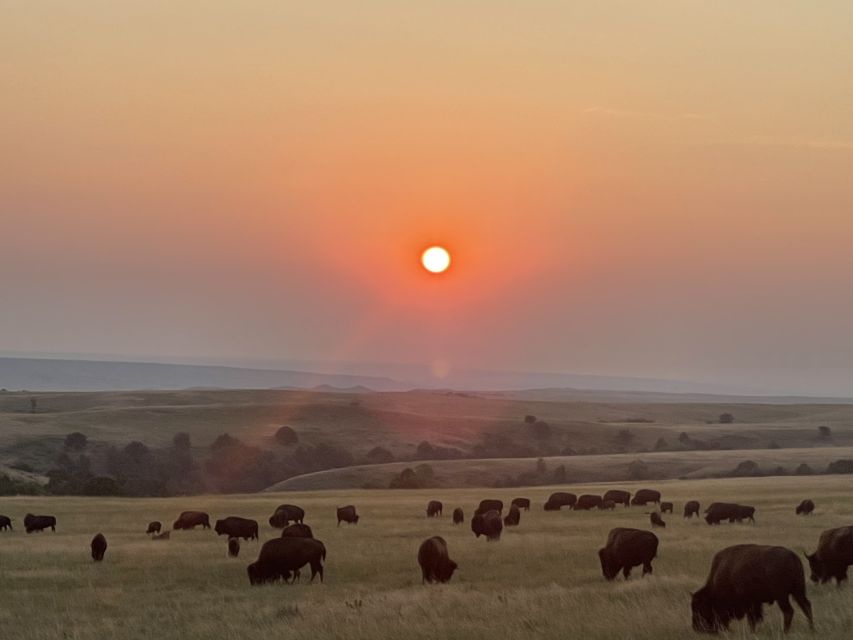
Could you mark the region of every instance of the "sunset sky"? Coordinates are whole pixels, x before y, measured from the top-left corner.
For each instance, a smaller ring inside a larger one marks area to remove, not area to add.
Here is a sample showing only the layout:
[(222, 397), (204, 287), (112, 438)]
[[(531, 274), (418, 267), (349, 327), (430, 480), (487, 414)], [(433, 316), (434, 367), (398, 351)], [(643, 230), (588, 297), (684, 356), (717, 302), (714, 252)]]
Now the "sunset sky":
[[(84, 2), (13, 0), (0, 5), (0, 353), (72, 353), (210, 362), (286, 361), (440, 363), (441, 367), (607, 374), (746, 384), (771, 391), (847, 394), (853, 384), (853, 2), (692, 2), (432, 1)], [(454, 261), (447, 274), (428, 275), (418, 263), (421, 251), (433, 243), (447, 246)]]

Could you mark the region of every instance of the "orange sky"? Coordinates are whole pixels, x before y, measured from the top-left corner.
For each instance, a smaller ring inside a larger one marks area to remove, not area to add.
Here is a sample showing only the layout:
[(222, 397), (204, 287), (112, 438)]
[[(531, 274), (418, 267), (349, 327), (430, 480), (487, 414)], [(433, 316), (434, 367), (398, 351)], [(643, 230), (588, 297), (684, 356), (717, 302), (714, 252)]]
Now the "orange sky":
[[(2, 219), (0, 351), (121, 354), (150, 357), (347, 361), (451, 362), (453, 366), (654, 376), (709, 380), (767, 378), (769, 386), (792, 388), (807, 378), (829, 390), (852, 385), (853, 151), (853, 5), (847, 2), (686, 3), (670, 2), (213, 2), (6, 2), (0, 10), (0, 210)], [(454, 251), (454, 269), (443, 278), (430, 278), (416, 265), (421, 249), (442, 242)]]

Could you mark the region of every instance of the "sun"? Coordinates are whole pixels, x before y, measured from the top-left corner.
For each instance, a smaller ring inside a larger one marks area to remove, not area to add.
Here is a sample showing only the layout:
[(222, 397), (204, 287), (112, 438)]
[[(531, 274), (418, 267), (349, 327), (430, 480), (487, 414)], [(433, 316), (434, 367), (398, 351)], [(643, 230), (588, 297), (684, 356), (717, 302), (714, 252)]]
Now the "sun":
[(447, 270), (450, 264), (451, 260), (449, 252), (444, 248), (440, 246), (432, 246), (425, 250), (421, 257), (421, 261), (424, 268), (429, 272), (438, 274)]

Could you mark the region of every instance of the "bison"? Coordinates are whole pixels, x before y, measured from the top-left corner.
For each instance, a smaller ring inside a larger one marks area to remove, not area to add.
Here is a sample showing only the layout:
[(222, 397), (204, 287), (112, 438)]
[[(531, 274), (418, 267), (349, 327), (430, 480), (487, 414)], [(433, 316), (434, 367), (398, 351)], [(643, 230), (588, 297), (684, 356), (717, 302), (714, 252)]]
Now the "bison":
[(519, 525), (520, 521), (520, 512), (519, 508), (515, 505), (511, 505), (507, 515), (505, 516), (503, 521), (505, 526), (515, 526)]
[(811, 581), (825, 583), (834, 578), (838, 586), (847, 579), (847, 569), (853, 562), (853, 525), (825, 530), (820, 536), (817, 550), (812, 554), (805, 554), (811, 568)]
[(442, 515), (443, 505), (440, 501), (432, 500), (428, 502), (426, 513), (428, 517), (434, 517)]
[(603, 500), (602, 505), (601, 504), (600, 509), (605, 510), (614, 510), (615, 508), (615, 502), (611, 500)]
[(449, 558), (446, 541), (441, 536), (435, 536), (425, 540), (420, 546), (418, 553), (418, 560), (422, 573), (422, 583), (445, 583), (450, 580), (458, 565)]
[(630, 504), (636, 506), (644, 506), (650, 503), (660, 503), (661, 499), (661, 494), (659, 491), (650, 489), (642, 489), (636, 492)]
[(705, 520), (710, 525), (716, 525), (727, 519), (730, 523), (737, 522), (743, 522), (743, 520), (748, 519), (755, 523), (754, 516), (755, 508), (750, 506), (742, 505), (731, 503), (712, 503), (705, 511)]
[(152, 534), (151, 539), (154, 540), (166, 540), (170, 539), (170, 532), (171, 531), (167, 530), (161, 533), (156, 533)]
[(462, 508), (458, 507), (454, 509), (452, 516), (453, 523), (454, 525), (464, 523), (464, 512)]
[(600, 496), (588, 494), (584, 494), (579, 497), (571, 509), (576, 510), (589, 510), (593, 508), (601, 508), (603, 501), (602, 497)]
[(8, 529), (9, 531), (13, 531), (12, 523), (12, 519), (9, 517), (4, 515), (0, 515), (0, 531), (4, 531)]
[(106, 539), (102, 533), (98, 533), (92, 540), (90, 545), (91, 549), (91, 555), (94, 561), (99, 562), (103, 560), (107, 547), (107, 543)]
[(312, 573), (311, 580), (318, 574), (323, 582), (323, 562), (326, 557), (326, 549), (322, 542), (311, 538), (289, 537), (271, 539), (263, 545), (257, 560), (246, 568), (251, 585), (259, 585), (283, 579), (287, 581), (306, 564), (310, 564)]
[(796, 507), (795, 511), (796, 515), (811, 515), (815, 508), (814, 502), (810, 499), (805, 499)]
[(259, 526), (257, 521), (240, 517), (232, 516), (224, 519), (217, 520), (214, 529), (217, 535), (226, 535), (230, 538), (242, 538), (246, 540), (254, 539), (258, 539)]
[(146, 534), (158, 533), (162, 530), (162, 523), (158, 521), (153, 521), (148, 524)]
[(173, 523), (173, 529), (177, 530), (192, 529), (200, 525), (205, 529), (210, 529), (209, 515), (207, 513), (195, 511), (186, 511), (181, 513), (177, 520)]
[(639, 565), (643, 565), (643, 575), (653, 572), (652, 561), (656, 556), (659, 542), (657, 536), (651, 532), (630, 528), (614, 528), (609, 533), (605, 546), (598, 552), (603, 575), (607, 581), (613, 580), (621, 570), (624, 578), (628, 579), (632, 568)]
[(54, 516), (36, 515), (28, 513), (24, 518), (24, 524), (27, 535), (32, 532), (40, 532), (49, 527), (55, 533), (57, 520)]
[(227, 543), (228, 557), (238, 557), (240, 550), (240, 539), (237, 537), (229, 537)]
[(661, 502), (659, 507), (661, 513), (672, 513), (673, 511), (674, 506), (672, 502)]
[(339, 526), (342, 521), (351, 524), (357, 524), (359, 520), (359, 517), (356, 512), (356, 508), (351, 505), (337, 508), (337, 525)]
[(700, 517), (700, 504), (697, 500), (692, 500), (685, 503), (683, 513), (683, 518), (690, 518), (695, 515), (696, 517)]
[(783, 613), (784, 631), (789, 632), (794, 612), (788, 597), (793, 597), (813, 628), (811, 605), (806, 595), (804, 570), (801, 562), (794, 552), (784, 547), (749, 544), (742, 544), (725, 548), (714, 556), (708, 578), (704, 586), (692, 595), (692, 626), (695, 631), (713, 633), (727, 629), (731, 620), (746, 617), (752, 632), (763, 617), (763, 603), (777, 603)]
[(303, 523), (305, 513), (302, 508), (295, 505), (283, 504), (277, 508), (269, 519), (270, 526), (277, 528), (285, 528), (290, 522)]
[(575, 494), (566, 492), (556, 492), (551, 494), (544, 506), (544, 511), (553, 511), (560, 510), (562, 507), (567, 506), (571, 508), (577, 501), (577, 497)]
[(313, 532), (310, 526), (302, 523), (295, 523), (286, 527), (282, 530), (281, 537), (294, 537), (313, 538)]
[(499, 511), (492, 510), (485, 513), (476, 514), (471, 521), (471, 529), (477, 538), (481, 535), (485, 535), (488, 541), (495, 541), (499, 540), (502, 532), (503, 525)]
[(658, 527), (665, 528), (667, 523), (663, 520), (658, 512), (652, 512), (650, 515), (650, 522), (652, 527)]
[(609, 500), (614, 502), (614, 504), (623, 504), (626, 508), (630, 503), (631, 493), (627, 491), (613, 489), (615, 490), (609, 490), (603, 495), (603, 500), (607, 501)]
[(503, 503), (501, 500), (493, 499), (483, 499), (479, 504), (475, 512), (475, 515), (480, 514), (484, 514), (489, 511), (495, 510), (501, 516), (503, 508)]
[(511, 502), (511, 506), (515, 506), (528, 512), (530, 509), (531, 502), (529, 498), (525, 498), (514, 498)]

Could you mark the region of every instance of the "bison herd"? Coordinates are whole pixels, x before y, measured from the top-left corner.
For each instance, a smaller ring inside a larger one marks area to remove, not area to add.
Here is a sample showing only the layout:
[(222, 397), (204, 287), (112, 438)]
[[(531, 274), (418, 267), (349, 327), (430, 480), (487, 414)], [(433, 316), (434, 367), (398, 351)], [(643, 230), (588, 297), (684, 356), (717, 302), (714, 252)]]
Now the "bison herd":
[[(790, 600), (795, 602), (812, 626), (812, 607), (807, 597), (803, 563), (793, 551), (778, 546), (739, 544), (721, 550), (714, 556), (706, 583), (691, 596), (692, 626), (697, 632), (725, 631), (732, 620), (746, 618), (752, 630), (762, 619), (763, 603), (777, 603), (783, 614), (784, 630), (789, 631), (794, 613)], [(305, 522), (305, 510), (295, 505), (285, 504), (278, 506), (268, 520), (271, 527), (282, 530), (279, 537), (264, 542), (256, 560), (246, 567), (251, 586), (280, 581), (288, 583), (299, 581), (303, 567), (310, 566), (312, 582), (318, 574), (322, 583), (327, 549)], [(611, 530), (598, 554), (603, 578), (612, 582), (620, 572), (626, 580), (634, 567), (642, 566), (642, 575), (653, 573), (652, 562), (658, 554), (659, 538), (649, 530), (620, 527)], [(666, 528), (661, 514), (674, 512), (673, 502), (662, 502), (659, 490), (641, 489), (632, 496), (628, 491), (610, 490), (602, 495), (553, 492), (543, 506), (545, 511), (558, 511), (565, 507), (575, 511), (612, 510), (616, 507), (658, 505), (659, 510), (649, 513), (651, 528)], [(814, 554), (806, 554), (813, 583), (824, 583), (834, 579), (839, 584), (846, 580), (848, 567), (853, 563), (853, 525), (823, 531)], [(531, 510), (530, 498), (514, 498), (505, 516), (503, 500), (485, 499), (479, 503), (469, 524), (473, 535), (498, 542), (505, 527), (519, 527), (522, 512)], [(435, 535), (423, 541), (416, 553), (423, 583), (448, 583), (459, 566), (451, 559), (445, 538)], [(227, 537), (227, 556), (239, 557), (241, 540), (259, 540), (259, 522), (247, 518), (231, 516), (217, 520), (212, 530)], [(703, 511), (707, 524), (755, 522), (755, 507), (733, 503), (714, 502)], [(185, 511), (173, 522), (173, 530), (211, 529), (209, 514), (199, 511)], [(25, 532), (56, 531), (56, 516), (27, 514), (23, 520)], [(347, 505), (336, 509), (337, 526), (360, 522), (355, 506)], [(107, 538), (100, 532), (91, 540), (91, 556), (95, 562), (103, 561), (107, 548)], [(169, 540), (170, 530), (163, 531), (161, 521), (150, 521), (145, 532), (154, 540)], [(428, 518), (441, 518), (445, 506), (438, 500), (429, 500), (425, 511)], [(700, 517), (700, 502), (692, 500), (683, 505), (683, 518)], [(816, 509), (813, 500), (804, 500), (795, 508), (796, 515), (809, 515)], [(452, 525), (464, 523), (464, 509), (456, 506), (452, 511)], [(12, 518), (0, 514), (0, 531), (13, 531)]]

